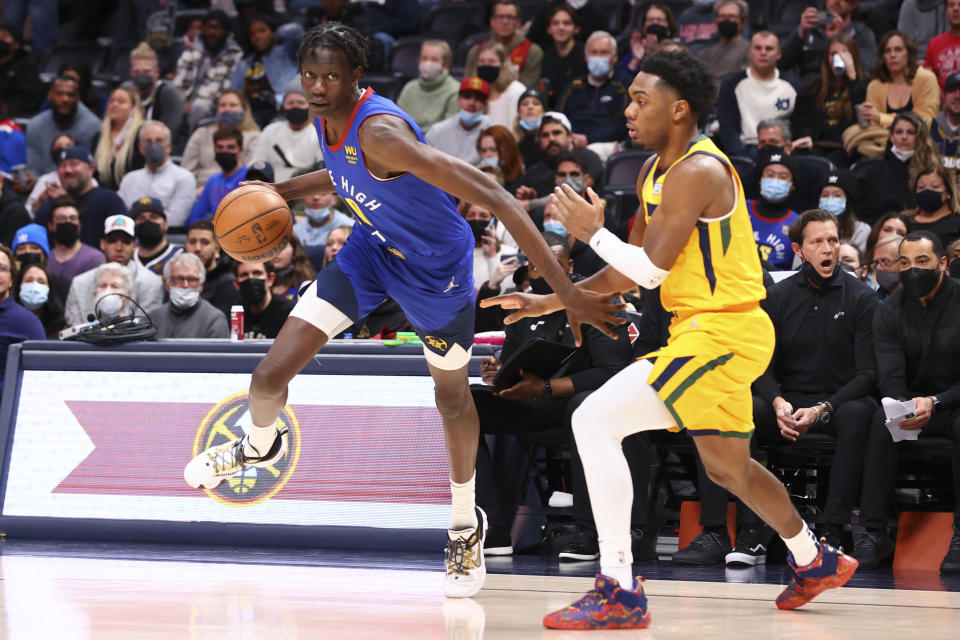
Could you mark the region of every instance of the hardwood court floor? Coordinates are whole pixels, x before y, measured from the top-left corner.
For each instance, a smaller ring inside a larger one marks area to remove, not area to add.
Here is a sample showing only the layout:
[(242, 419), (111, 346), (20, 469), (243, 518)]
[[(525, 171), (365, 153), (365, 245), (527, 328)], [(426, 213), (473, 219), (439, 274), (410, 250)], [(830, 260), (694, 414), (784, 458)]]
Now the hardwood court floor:
[(244, 560), (244, 564), (225, 563), (221, 552), (216, 562), (68, 556), (3, 553), (0, 557), (0, 634), (10, 639), (143, 639), (192, 638), (291, 640), (306, 638), (359, 639), (367, 638), (487, 640), (580, 638), (614, 640), (665, 638), (725, 638), (872, 639), (922, 637), (926, 640), (960, 637), (960, 592), (848, 587), (826, 593), (799, 611), (779, 612), (772, 602), (782, 587), (774, 585), (656, 579), (646, 583), (653, 620), (649, 630), (581, 633), (548, 631), (540, 626), (541, 616), (568, 603), (591, 585), (589, 577), (490, 574), (482, 594), (471, 600), (444, 600), (441, 596), (442, 575), (438, 570), (318, 566)]

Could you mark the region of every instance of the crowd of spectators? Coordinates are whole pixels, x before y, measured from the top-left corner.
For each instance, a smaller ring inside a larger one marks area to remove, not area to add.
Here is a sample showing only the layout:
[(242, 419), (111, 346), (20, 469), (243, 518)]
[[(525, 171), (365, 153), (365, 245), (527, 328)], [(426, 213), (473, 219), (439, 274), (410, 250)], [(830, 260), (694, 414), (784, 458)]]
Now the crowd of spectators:
[[(335, 195), (315, 195), (295, 204), (294, 240), (278, 256), (262, 264), (237, 264), (220, 250), (210, 219), (223, 196), (244, 180), (281, 181), (325, 166), (293, 55), (304, 30), (324, 21), (345, 21), (365, 35), (371, 54), (362, 86), (371, 85), (411, 114), (430, 144), (477, 166), (518, 198), (572, 277), (590, 277), (604, 263), (545, 210), (546, 198), (559, 184), (603, 194), (609, 226), (623, 234), (638, 209), (633, 184), (650, 151), (632, 145), (624, 125), (630, 83), (648, 55), (661, 50), (686, 50), (706, 63), (720, 88), (715, 108), (702, 115), (701, 128), (731, 158), (745, 191), (759, 255), (771, 282), (766, 308), (777, 327), (777, 355), (756, 389), (757, 443), (782, 445), (819, 430), (838, 441), (823, 534), (849, 549), (850, 510), (861, 504), (866, 531), (854, 551), (866, 567), (889, 556), (887, 488), (897, 449), (883, 424), (880, 395), (917, 402), (916, 429), (956, 441), (960, 434), (956, 331), (938, 328), (950, 315), (960, 273), (960, 204), (956, 172), (960, 155), (960, 0), (813, 1), (677, 0), (661, 2), (475, 0), (485, 17), (438, 31), (432, 18), (457, 1), (145, 0), (101, 20), (57, 14), (56, 1), (5, 2), (0, 45), (0, 325), (4, 341), (53, 338), (66, 326), (139, 308), (151, 314), (162, 338), (227, 337), (230, 306), (244, 306), (247, 338), (274, 338), (304, 288), (348, 240), (353, 217)], [(589, 333), (581, 362), (543, 379), (529, 373), (511, 388), (474, 390), (485, 433), (496, 433), (496, 447), (481, 447), (479, 503), (491, 506), (493, 548), (507, 553), (518, 484), (508, 439), (517, 432), (566, 425), (577, 403), (632, 357), (663, 343), (666, 320), (654, 294), (633, 292), (632, 351)], [(545, 290), (546, 286), (491, 210), (463, 201), (458, 208), (475, 233), (474, 271), (477, 299), (514, 289)], [(770, 534), (748, 513), (735, 545), (721, 528), (726, 497), (701, 473), (704, 533), (677, 557), (687, 562), (760, 561), (745, 550)], [(483, 364), (490, 383), (507, 357), (535, 337), (567, 345), (572, 340), (559, 315), (531, 332), (508, 331), (504, 353)], [(585, 488), (574, 481), (578, 529), (563, 558), (596, 558)], [(389, 300), (349, 335), (386, 338), (410, 324)], [(645, 435), (624, 444), (636, 469), (650, 459), (649, 442)], [(503, 331), (499, 311), (477, 310), (477, 331)], [(942, 570), (960, 572), (960, 521)], [(954, 490), (960, 488), (960, 461), (953, 455)], [(643, 540), (643, 516), (636, 516), (635, 538)]]

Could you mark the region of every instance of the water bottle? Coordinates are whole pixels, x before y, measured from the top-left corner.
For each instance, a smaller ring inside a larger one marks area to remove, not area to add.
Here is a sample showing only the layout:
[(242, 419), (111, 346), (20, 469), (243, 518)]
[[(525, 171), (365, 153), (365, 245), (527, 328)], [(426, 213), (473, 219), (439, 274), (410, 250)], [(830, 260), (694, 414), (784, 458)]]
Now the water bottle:
[(834, 53), (832, 57), (832, 69), (833, 73), (837, 76), (843, 76), (846, 72), (846, 65), (842, 57), (839, 53)]

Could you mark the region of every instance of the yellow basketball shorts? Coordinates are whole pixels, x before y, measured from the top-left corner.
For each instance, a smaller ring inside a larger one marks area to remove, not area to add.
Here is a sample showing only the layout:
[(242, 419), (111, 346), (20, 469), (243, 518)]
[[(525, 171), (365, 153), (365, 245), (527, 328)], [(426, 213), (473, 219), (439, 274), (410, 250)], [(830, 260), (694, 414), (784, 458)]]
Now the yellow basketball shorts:
[(766, 370), (772, 356), (775, 339), (774, 329), (768, 315), (757, 305), (747, 310), (732, 312), (705, 312), (675, 320), (671, 325), (669, 338), (666, 346), (643, 357), (653, 363), (653, 369), (647, 381), (656, 392), (676, 421), (673, 431), (685, 429), (693, 436), (708, 435), (749, 438), (753, 430), (751, 383)]

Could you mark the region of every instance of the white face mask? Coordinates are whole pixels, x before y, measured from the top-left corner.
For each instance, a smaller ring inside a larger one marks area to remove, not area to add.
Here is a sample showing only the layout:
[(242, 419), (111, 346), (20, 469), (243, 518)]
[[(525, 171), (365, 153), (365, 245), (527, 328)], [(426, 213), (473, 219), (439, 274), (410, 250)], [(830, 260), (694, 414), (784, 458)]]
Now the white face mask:
[(95, 309), (100, 315), (109, 316), (115, 315), (121, 311), (126, 301), (122, 296), (114, 292), (105, 290), (99, 293), (96, 298)]
[(176, 307), (182, 309), (190, 309), (198, 303), (200, 293), (198, 289), (179, 287), (171, 287), (169, 292), (171, 304)]
[(319, 209), (313, 209), (305, 207), (305, 212), (309, 220), (322, 223), (327, 220), (330, 215), (331, 211), (330, 207)]
[(895, 146), (891, 146), (891, 151), (895, 157), (897, 157), (901, 162), (905, 162), (911, 159), (914, 154), (914, 150), (901, 150)]
[(421, 79), (427, 82), (429, 82), (437, 78), (443, 72), (444, 68), (442, 64), (432, 61), (424, 61), (419, 63), (419, 67), (418, 67)]

